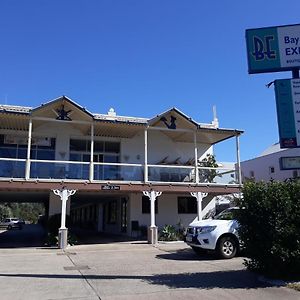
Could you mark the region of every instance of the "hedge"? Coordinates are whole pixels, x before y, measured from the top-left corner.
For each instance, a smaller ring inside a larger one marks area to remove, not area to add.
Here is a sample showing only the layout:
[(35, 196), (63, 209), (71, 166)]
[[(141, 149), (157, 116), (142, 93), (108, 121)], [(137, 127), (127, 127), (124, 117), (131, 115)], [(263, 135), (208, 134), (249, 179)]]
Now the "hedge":
[(253, 270), (274, 278), (300, 278), (300, 182), (261, 182), (257, 183), (253, 182), (247, 182), (242, 189), (243, 197), (239, 200), (238, 205), (242, 208), (237, 217), (240, 224), (239, 235), (246, 254), (245, 264), (248, 269)]

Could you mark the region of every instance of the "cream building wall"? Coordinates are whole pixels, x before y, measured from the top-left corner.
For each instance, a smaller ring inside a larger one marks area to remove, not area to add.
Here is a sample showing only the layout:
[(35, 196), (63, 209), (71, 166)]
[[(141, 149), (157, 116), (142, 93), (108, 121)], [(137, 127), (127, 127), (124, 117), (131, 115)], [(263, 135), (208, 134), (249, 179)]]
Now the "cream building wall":
[[(156, 225), (160, 228), (167, 224), (176, 226), (179, 222), (185, 227), (194, 220), (197, 214), (178, 214), (177, 195), (175, 194), (163, 194), (157, 198), (158, 204), (158, 212), (155, 216), (156, 221)], [(130, 212), (129, 212), (131, 220), (139, 220), (139, 225), (143, 225), (150, 226), (150, 214), (142, 214), (142, 193), (134, 193), (130, 195), (130, 204), (129, 206)], [(190, 197), (189, 193), (185, 195)]]

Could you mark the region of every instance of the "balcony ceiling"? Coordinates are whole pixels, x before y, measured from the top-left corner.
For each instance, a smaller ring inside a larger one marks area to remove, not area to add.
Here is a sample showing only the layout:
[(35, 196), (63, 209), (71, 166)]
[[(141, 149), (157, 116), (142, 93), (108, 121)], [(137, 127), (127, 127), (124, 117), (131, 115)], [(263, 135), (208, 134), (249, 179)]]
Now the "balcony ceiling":
[[(141, 125), (135, 125), (123, 123), (105, 122), (95, 122), (94, 133), (95, 136), (126, 138), (132, 138), (138, 133), (144, 134), (143, 133), (145, 127)], [(237, 135), (239, 131), (223, 129), (213, 129), (199, 128), (197, 131), (197, 142), (208, 144), (214, 144)], [(29, 116), (24, 114), (18, 114), (2, 113), (1, 118), (0, 129), (9, 130), (28, 131)], [(187, 132), (177, 131), (176, 130), (161, 131), (172, 140), (176, 142), (194, 143), (194, 136), (193, 132)], [(79, 124), (75, 122), (61, 121), (56, 121), (65, 124), (69, 124), (80, 131), (85, 135), (90, 135), (90, 130), (91, 126), (88, 124)], [(40, 126), (46, 123), (48, 121), (37, 120), (33, 120), (33, 131)], [(151, 138), (151, 127), (149, 130), (149, 138)]]
[[(198, 143), (211, 144), (215, 144), (222, 141), (235, 136), (239, 134), (239, 131), (230, 130), (222, 129), (209, 129), (199, 128), (196, 132), (196, 138)], [(164, 131), (165, 136), (166, 135), (172, 140), (176, 142), (180, 142), (193, 143), (194, 141), (194, 133), (192, 132), (178, 132), (176, 130), (172, 131)]]
[(0, 129), (8, 130), (27, 131), (28, 131), (29, 123), (29, 116), (24, 114), (17, 114), (19, 115), (8, 113), (1, 113), (0, 118), (1, 120), (0, 125)]
[(95, 136), (115, 137), (120, 138), (131, 138), (133, 137), (139, 132), (143, 133), (144, 127), (145, 126), (120, 123), (100, 122), (96, 122), (94, 128), (94, 132)]

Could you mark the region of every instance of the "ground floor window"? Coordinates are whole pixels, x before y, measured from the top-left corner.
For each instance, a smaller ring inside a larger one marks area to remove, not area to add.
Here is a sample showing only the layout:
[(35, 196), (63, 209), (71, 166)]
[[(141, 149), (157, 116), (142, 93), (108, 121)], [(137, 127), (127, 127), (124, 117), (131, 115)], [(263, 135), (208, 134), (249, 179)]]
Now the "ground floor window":
[[(151, 211), (150, 206), (150, 201), (149, 197), (145, 196), (143, 196), (142, 199), (142, 213), (145, 214), (150, 214), (150, 209)], [(156, 198), (155, 205), (155, 214), (159, 213), (158, 212), (158, 201)]]
[(178, 206), (178, 213), (181, 214), (196, 214), (197, 212), (197, 202), (195, 198), (196, 197), (179, 197), (177, 198)]

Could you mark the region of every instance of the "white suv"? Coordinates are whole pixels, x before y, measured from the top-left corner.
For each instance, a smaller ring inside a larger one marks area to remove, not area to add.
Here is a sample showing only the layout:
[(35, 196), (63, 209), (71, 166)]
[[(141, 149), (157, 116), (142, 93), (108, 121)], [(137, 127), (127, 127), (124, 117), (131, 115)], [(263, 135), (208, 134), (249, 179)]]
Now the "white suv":
[(197, 218), (189, 225), (186, 236), (185, 240), (188, 245), (191, 246), (196, 253), (201, 254), (205, 250), (211, 250), (216, 251), (221, 258), (231, 258), (235, 256), (239, 250), (239, 241), (237, 231), (239, 225), (238, 224), (237, 220), (235, 220), (235, 214), (239, 208), (235, 207), (226, 209), (212, 219), (198, 221)]

